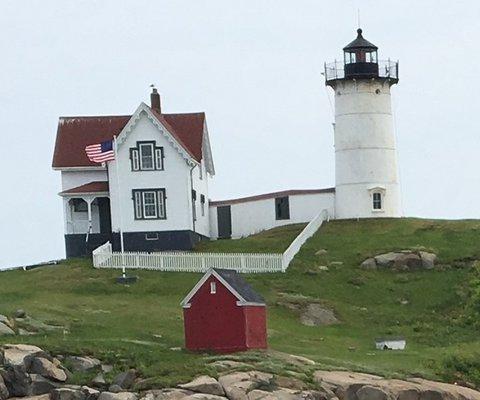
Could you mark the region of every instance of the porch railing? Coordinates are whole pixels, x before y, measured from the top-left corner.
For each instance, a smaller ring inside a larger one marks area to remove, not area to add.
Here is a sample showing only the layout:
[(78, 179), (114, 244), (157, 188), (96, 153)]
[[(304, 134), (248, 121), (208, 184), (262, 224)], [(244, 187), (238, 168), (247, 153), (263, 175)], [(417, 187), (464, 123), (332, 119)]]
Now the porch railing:
[(241, 273), (262, 273), (285, 272), (291, 262), (302, 246), (320, 227), (324, 221), (328, 219), (328, 210), (324, 210), (309, 223), (295, 239), (284, 253), (206, 253), (184, 252), (157, 252), (153, 253), (141, 252), (113, 252), (111, 243), (107, 242), (92, 252), (94, 268), (115, 268), (140, 269), (164, 271), (189, 272), (205, 272), (211, 268), (231, 269)]

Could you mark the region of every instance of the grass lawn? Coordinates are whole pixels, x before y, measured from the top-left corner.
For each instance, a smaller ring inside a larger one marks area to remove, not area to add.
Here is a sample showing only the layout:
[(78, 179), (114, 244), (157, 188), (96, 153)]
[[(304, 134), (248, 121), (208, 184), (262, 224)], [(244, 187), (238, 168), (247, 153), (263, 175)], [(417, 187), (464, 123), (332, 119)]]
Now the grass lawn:
[[(326, 224), (303, 247), (285, 274), (248, 274), (247, 279), (267, 299), (270, 353), (253, 352), (237, 355), (240, 359), (247, 359), (259, 368), (272, 371), (284, 369), (276, 351), (306, 356), (316, 361), (319, 368), (346, 368), (390, 376), (421, 375), (428, 378), (443, 378), (442, 363), (450, 355), (480, 353), (480, 342), (477, 331), (462, 322), (470, 272), (464, 260), (480, 259), (480, 221), (449, 221), (409, 219), (380, 220), (334, 221)], [(183, 326), (180, 302), (199, 278), (200, 274), (139, 271), (140, 281), (129, 288), (113, 283), (119, 271), (93, 269), (89, 260), (78, 259), (67, 261), (58, 266), (46, 267), (28, 271), (10, 271), (0, 273), (0, 313), (10, 315), (20, 307), (35, 318), (64, 326), (68, 329), (35, 336), (0, 338), (0, 342), (32, 343), (58, 354), (90, 354), (115, 365), (115, 372), (128, 367), (137, 367), (145, 379), (144, 386), (170, 385), (202, 373), (215, 375), (215, 370), (207, 365), (215, 357), (210, 354), (192, 354), (179, 349), (183, 346)], [(388, 271), (363, 271), (357, 267), (366, 257), (382, 252), (419, 246), (436, 251), (445, 267), (434, 271), (399, 273)], [(303, 227), (298, 225), (275, 229), (249, 238), (205, 243), (198, 250), (222, 252), (282, 252)], [(302, 325), (296, 312), (285, 307), (285, 303), (305, 304), (319, 302), (334, 309), (342, 323), (326, 327), (310, 327)], [(404, 335), (407, 339), (407, 350), (401, 352), (375, 351), (372, 339), (384, 335)], [(311, 369), (306, 368), (301, 371), (308, 382)], [(321, 249), (328, 250), (323, 256), (314, 254)], [(328, 266), (328, 272), (316, 269), (321, 265)]]

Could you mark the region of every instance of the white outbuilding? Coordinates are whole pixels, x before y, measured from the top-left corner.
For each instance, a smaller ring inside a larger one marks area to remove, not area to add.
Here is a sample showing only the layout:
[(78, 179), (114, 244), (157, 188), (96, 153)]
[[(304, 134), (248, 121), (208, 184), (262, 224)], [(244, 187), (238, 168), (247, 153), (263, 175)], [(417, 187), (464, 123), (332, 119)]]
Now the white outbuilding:
[(375, 345), (377, 350), (404, 350), (406, 346), (406, 339), (403, 337), (386, 337), (384, 338), (376, 338), (375, 341)]

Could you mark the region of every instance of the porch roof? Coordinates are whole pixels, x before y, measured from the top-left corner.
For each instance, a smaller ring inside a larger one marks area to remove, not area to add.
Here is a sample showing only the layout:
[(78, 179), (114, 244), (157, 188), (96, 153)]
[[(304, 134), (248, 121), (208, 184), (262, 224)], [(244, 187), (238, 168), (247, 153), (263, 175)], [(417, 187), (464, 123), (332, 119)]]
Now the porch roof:
[(60, 192), (59, 195), (62, 196), (82, 195), (95, 194), (102, 194), (109, 195), (109, 185), (108, 181), (92, 181), (92, 182)]

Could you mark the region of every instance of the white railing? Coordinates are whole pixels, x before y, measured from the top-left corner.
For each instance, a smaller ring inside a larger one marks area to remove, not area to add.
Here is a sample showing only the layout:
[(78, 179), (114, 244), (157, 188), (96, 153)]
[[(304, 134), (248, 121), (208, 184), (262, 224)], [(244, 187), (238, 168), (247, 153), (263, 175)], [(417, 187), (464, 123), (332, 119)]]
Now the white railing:
[(324, 221), (329, 219), (329, 215), (327, 210), (323, 210), (314, 218), (310, 222), (294, 240), (283, 254), (283, 261), (284, 271), (287, 269), (290, 263), (306, 241), (317, 232), (318, 229), (320, 228)]
[(324, 210), (310, 222), (294, 240), (283, 254), (277, 253), (206, 253), (184, 252), (157, 252), (153, 253), (139, 252), (113, 252), (111, 243), (107, 242), (92, 252), (94, 268), (113, 268), (142, 269), (164, 271), (189, 272), (205, 272), (211, 268), (231, 269), (243, 273), (261, 273), (284, 272), (307, 239), (311, 237), (320, 227), (324, 220), (328, 220), (328, 212)]

